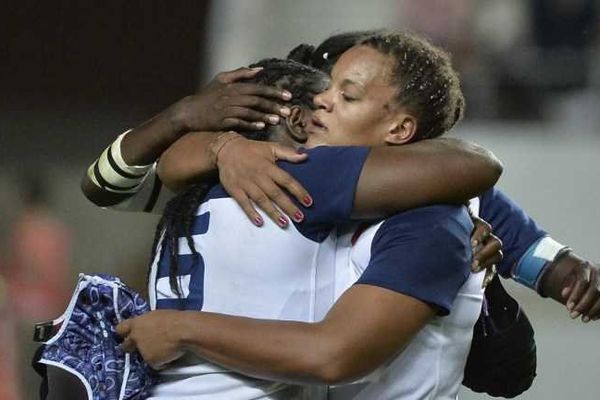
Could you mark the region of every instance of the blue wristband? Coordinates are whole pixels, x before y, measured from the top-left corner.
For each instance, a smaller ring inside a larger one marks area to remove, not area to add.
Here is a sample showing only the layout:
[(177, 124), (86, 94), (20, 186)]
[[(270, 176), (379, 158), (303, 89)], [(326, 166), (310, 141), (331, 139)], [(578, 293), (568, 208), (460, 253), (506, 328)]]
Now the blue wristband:
[(512, 276), (514, 280), (532, 289), (537, 291), (539, 283), (539, 279), (546, 265), (552, 262), (560, 251), (566, 247), (550, 237), (546, 236), (541, 238), (532, 244), (521, 258), (512, 271)]

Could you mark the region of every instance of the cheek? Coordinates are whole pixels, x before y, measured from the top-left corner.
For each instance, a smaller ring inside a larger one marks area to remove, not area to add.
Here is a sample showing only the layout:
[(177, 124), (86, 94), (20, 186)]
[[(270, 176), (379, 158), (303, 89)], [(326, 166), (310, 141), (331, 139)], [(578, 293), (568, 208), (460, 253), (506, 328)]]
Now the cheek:
[(361, 137), (370, 136), (376, 133), (379, 129), (382, 121), (378, 113), (373, 110), (362, 110), (356, 113), (352, 116), (350, 129), (354, 136), (359, 136)]
[(364, 133), (366, 127), (372, 124), (372, 117), (361, 108), (353, 109), (351, 107), (338, 115), (336, 129), (338, 134), (349, 136)]

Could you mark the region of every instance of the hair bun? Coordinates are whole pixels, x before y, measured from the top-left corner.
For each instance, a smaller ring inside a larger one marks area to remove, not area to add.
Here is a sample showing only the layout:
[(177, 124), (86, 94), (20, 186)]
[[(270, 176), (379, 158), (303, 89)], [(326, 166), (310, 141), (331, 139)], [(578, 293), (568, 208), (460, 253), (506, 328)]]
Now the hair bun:
[(286, 58), (306, 65), (310, 65), (313, 54), (315, 47), (311, 45), (302, 43), (290, 51)]

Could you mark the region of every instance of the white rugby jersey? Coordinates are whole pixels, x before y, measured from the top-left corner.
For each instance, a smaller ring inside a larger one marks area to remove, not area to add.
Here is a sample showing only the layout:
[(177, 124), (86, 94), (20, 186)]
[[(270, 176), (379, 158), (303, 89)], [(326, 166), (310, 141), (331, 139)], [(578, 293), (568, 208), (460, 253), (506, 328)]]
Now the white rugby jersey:
[[(333, 400), (362, 399), (401, 399), (405, 400), (440, 399), (455, 399), (462, 381), (463, 373), (471, 342), (473, 327), (480, 314), (483, 297), (482, 287), (483, 273), (470, 274), (470, 219), (464, 212), (462, 216), (450, 206), (434, 206), (412, 210), (398, 215), (365, 230), (358, 236), (355, 231), (341, 235), (338, 240), (336, 275), (336, 296), (340, 294), (354, 282), (372, 284), (400, 292), (437, 306), (442, 311), (420, 330), (400, 355), (361, 380), (351, 384), (330, 387), (329, 398)], [(419, 226), (402, 226), (406, 221), (402, 214), (412, 214)], [(395, 241), (387, 241), (391, 237), (402, 238)], [(450, 223), (439, 225), (445, 219)], [(448, 220), (447, 214), (454, 215)]]
[[(193, 265), (194, 258), (185, 238), (179, 238), (178, 267), (178, 279), (181, 297), (172, 291), (169, 282), (169, 249), (161, 254), (159, 250), (151, 266), (149, 291), (151, 308), (198, 310), (265, 319), (292, 320), (310, 322), (322, 319), (334, 301), (335, 255), (335, 223), (349, 220), (357, 181), (369, 150), (363, 147), (319, 147), (308, 151), (309, 161), (299, 164), (281, 164), (313, 195), (314, 205), (304, 209), (305, 220), (283, 230), (265, 218), (265, 226), (258, 228), (249, 222), (239, 206), (218, 185), (212, 189), (197, 211), (192, 230), (194, 244), (199, 256)], [(237, 374), (194, 356), (188, 355), (161, 372), (162, 382), (155, 387), (152, 399), (246, 399), (265, 398), (272, 399), (313, 398), (326, 389), (316, 387), (306, 388), (254, 379)]]

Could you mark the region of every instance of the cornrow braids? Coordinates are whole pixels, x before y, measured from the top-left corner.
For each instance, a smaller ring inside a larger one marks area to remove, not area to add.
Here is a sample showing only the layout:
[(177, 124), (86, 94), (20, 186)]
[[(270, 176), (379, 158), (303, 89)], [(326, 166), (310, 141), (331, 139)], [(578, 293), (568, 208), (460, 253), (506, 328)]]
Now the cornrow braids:
[(264, 67), (253, 79), (252, 77), (248, 82), (272, 86), (287, 90), (293, 95), (289, 103), (293, 105), (297, 105), (304, 108), (310, 108), (314, 107), (313, 98), (315, 95), (326, 89), (329, 79), (328, 75), (319, 70), (304, 64), (289, 59), (287, 60), (273, 58), (262, 60), (249, 66), (251, 67)]
[[(213, 181), (195, 184), (188, 187), (168, 203), (158, 224), (155, 232), (151, 262), (155, 259), (159, 246), (162, 242), (159, 259), (162, 259), (167, 251), (170, 263), (169, 278), (170, 287), (177, 296), (181, 296), (177, 279), (179, 266), (178, 262), (179, 244), (179, 238), (184, 237), (194, 257), (192, 267), (196, 267), (199, 257), (191, 233), (195, 216), (200, 205), (213, 185), (218, 184), (218, 178)], [(309, 108), (313, 106), (314, 91), (320, 92), (325, 89), (329, 79), (324, 73), (307, 66), (291, 60), (265, 59), (251, 65), (251, 67), (264, 67), (261, 71), (246, 82), (273, 86), (290, 91), (292, 95), (291, 103), (302, 107)], [(269, 139), (275, 126), (265, 130), (249, 131), (240, 131), (241, 135), (252, 140), (265, 141)]]
[(453, 69), (449, 55), (444, 51), (423, 38), (409, 33), (401, 32), (380, 32), (365, 39), (358, 44), (373, 48), (385, 55), (393, 57), (395, 64), (393, 75), (393, 83), (399, 86), (396, 99), (398, 103), (406, 107), (418, 117), (417, 131), (413, 140), (419, 140), (437, 137), (451, 129), (463, 116), (465, 102), (457, 72)]

